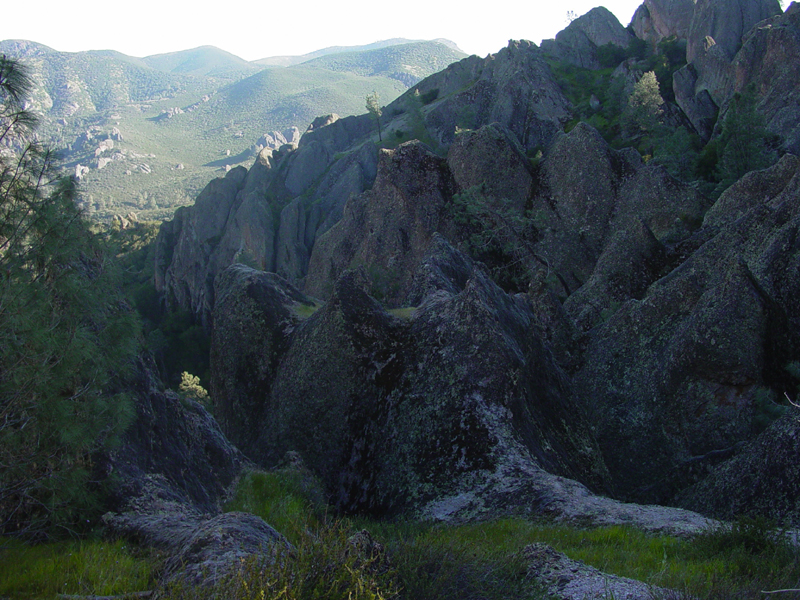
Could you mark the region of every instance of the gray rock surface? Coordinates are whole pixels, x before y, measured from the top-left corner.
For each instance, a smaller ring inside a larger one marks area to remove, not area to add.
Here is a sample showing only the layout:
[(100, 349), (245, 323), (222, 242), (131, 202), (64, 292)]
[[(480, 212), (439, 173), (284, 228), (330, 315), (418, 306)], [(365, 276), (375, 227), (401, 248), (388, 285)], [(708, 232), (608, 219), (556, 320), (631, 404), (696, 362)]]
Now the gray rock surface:
[(211, 345), (211, 396), (215, 413), (227, 437), (252, 458), (264, 414), (271, 406), (270, 390), (280, 359), (288, 348), (292, 332), (301, 320), (300, 313), (314, 309), (313, 302), (278, 275), (258, 271), (236, 263), (222, 271), (216, 280), (216, 298)]
[[(798, 197), (794, 194), (799, 178), (795, 173), (787, 183), (789, 159), (781, 167), (748, 176), (722, 202), (731, 212), (751, 207), (738, 218), (714, 207), (709, 220), (721, 229), (700, 232), (701, 244), (682, 264), (650, 286), (642, 300), (630, 300), (590, 332), (584, 356), (586, 360), (574, 380), (576, 398), (585, 403), (610, 470), (623, 497), (645, 501), (665, 501), (680, 488), (703, 476), (706, 469), (733, 455), (738, 443), (752, 437), (756, 411), (755, 391), (762, 385), (786, 386), (783, 368), (797, 346), (795, 322), (799, 313), (793, 295), (798, 283), (793, 271), (798, 249), (787, 243), (797, 227)], [(773, 191), (751, 200), (735, 200), (758, 178), (760, 190)]]
[(523, 548), (523, 554), (528, 564), (528, 576), (543, 584), (551, 598), (562, 600), (604, 600), (612, 598), (630, 600), (650, 600), (655, 597), (671, 600), (677, 600), (683, 596), (679, 592), (645, 584), (643, 582), (602, 572), (579, 561), (571, 559), (544, 543), (536, 543)]
[(735, 81), (734, 91), (742, 92), (751, 87), (755, 89), (760, 113), (764, 116), (767, 130), (784, 138), (784, 149), (800, 155), (800, 57), (800, 4), (793, 2), (785, 13), (760, 23), (749, 32), (732, 65)]
[[(424, 112), (425, 125), (438, 144), (449, 146), (455, 139), (456, 127), (475, 129), (496, 121), (512, 131), (526, 150), (548, 145), (553, 137), (570, 117), (571, 107), (555, 82), (542, 52), (534, 43), (523, 41), (510, 41), (507, 47), (481, 61), (468, 58), (442, 72), (431, 77), (418, 87), (420, 93), (436, 88), (440, 99)], [(444, 94), (452, 84), (454, 88), (459, 82), (460, 88), (448, 95)]]
[(556, 59), (582, 68), (597, 69), (601, 67), (597, 57), (597, 48), (609, 44), (623, 48), (627, 47), (632, 39), (631, 34), (624, 28), (610, 11), (601, 6), (592, 9), (588, 12), (574, 20), (563, 30), (556, 35), (555, 40), (546, 40), (542, 42), (542, 51)]
[(711, 140), (718, 109), (707, 89), (697, 90), (697, 83), (698, 79), (696, 70), (693, 65), (686, 65), (673, 74), (673, 90), (676, 102), (700, 137), (705, 141)]
[(679, 39), (687, 39), (695, 6), (695, 0), (645, 0), (643, 4), (638, 7), (632, 19), (631, 24), (636, 37), (654, 44), (666, 38), (675, 37)]
[(729, 62), (742, 45), (742, 38), (756, 23), (782, 13), (778, 0), (697, 0), (689, 29), (687, 49), (687, 62), (693, 63), (699, 55), (705, 43), (705, 39), (708, 35), (718, 44)]

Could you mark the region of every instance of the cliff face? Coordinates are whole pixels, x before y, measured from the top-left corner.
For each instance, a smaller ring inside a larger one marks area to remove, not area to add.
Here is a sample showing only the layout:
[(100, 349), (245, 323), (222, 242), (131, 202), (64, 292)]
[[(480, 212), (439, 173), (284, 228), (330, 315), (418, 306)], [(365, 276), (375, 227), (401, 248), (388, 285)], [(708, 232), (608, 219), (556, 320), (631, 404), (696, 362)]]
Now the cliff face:
[[(747, 174), (714, 203), (632, 149), (616, 150), (592, 127), (582, 121), (563, 131), (572, 109), (553, 78), (544, 52), (528, 42), (516, 42), (484, 60), (472, 56), (421, 82), (384, 110), (382, 146), (372, 117), (318, 118), (296, 146), (263, 151), (251, 171), (236, 170), (209, 185), (194, 208), (181, 210), (159, 233), (157, 282), (171, 304), (193, 310), (212, 330), (212, 392), (215, 412), (225, 432), (256, 462), (273, 466), (289, 450), (297, 451), (324, 483), (329, 498), (343, 510), (415, 514), (447, 519), (533, 510), (596, 516), (600, 500), (588, 490), (642, 502), (676, 502), (721, 514), (732, 509), (708, 498), (736, 483), (733, 465), (748, 464), (773, 450), (760, 433), (765, 425), (764, 393), (793, 392), (796, 383), (785, 369), (800, 353), (798, 158), (788, 154), (772, 168)], [(735, 24), (719, 25), (726, 3), (698, 2), (689, 21), (676, 2), (647, 2), (636, 21), (646, 40), (677, 34), (695, 40), (692, 62), (674, 75), (676, 100), (702, 136), (713, 137), (716, 117), (736, 92), (755, 87), (759, 109), (773, 129), (782, 127), (790, 146), (800, 118), (795, 110), (797, 6), (777, 15), (768, 1), (741, 10)], [(555, 40), (590, 58), (605, 42), (625, 46), (627, 39), (599, 8)], [(737, 495), (735, 502), (763, 511), (753, 498)], [(760, 11), (774, 15), (746, 32)], [(793, 515), (788, 498), (782, 498), (780, 516)], [(780, 442), (776, 465), (792, 456)], [(740, 50), (727, 33), (745, 34)]]

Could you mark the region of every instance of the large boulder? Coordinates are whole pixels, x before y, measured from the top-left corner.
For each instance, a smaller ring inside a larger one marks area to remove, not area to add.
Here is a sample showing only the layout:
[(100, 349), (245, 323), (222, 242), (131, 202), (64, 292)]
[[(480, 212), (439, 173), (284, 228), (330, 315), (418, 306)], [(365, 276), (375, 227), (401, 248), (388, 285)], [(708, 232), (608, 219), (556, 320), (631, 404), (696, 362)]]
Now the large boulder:
[[(627, 301), (589, 332), (584, 360), (574, 379), (574, 394), (589, 413), (617, 489), (628, 499), (663, 502), (735, 451), (739, 443), (752, 437), (759, 410), (758, 391), (763, 386), (785, 389), (791, 384), (783, 367), (797, 354), (797, 278), (794, 272), (799, 250), (793, 242), (799, 222), (797, 186), (800, 179), (795, 173), (790, 180), (786, 164), (755, 176), (759, 181), (759, 195), (745, 201), (732, 195), (745, 193), (752, 183), (744, 180), (722, 203), (732, 211), (747, 211), (727, 217), (723, 209), (712, 209), (708, 228), (695, 235), (699, 243), (686, 259), (678, 244), (672, 252), (679, 266), (651, 285), (642, 298)], [(570, 310), (580, 315), (576, 299)]]
[(292, 332), (298, 325), (304, 312), (312, 311), (315, 304), (280, 276), (255, 270), (240, 264), (234, 264), (222, 271), (216, 279), (216, 299), (211, 345), (211, 394), (215, 414), (227, 436), (246, 453), (253, 456), (264, 414), (270, 409), (271, 401), (270, 391), (280, 359), (288, 349)]
[(735, 82), (734, 91), (744, 92), (750, 89), (755, 89), (759, 113), (763, 115), (768, 130), (784, 139), (784, 148), (796, 154), (800, 153), (800, 60), (800, 4), (793, 2), (785, 13), (760, 23), (749, 32), (741, 49), (734, 59), (732, 67)]
[(542, 51), (556, 59), (582, 68), (597, 69), (601, 67), (597, 56), (597, 49), (608, 44), (623, 48), (627, 47), (633, 38), (609, 10), (602, 6), (594, 8), (587, 13), (574, 20), (563, 30), (556, 35), (555, 40), (543, 40), (542, 45)]
[(631, 26), (637, 38), (656, 44), (664, 39), (674, 37), (678, 39), (687, 39), (695, 6), (695, 0), (645, 0), (643, 4), (639, 6), (635, 12), (631, 22)]
[(694, 129), (703, 140), (707, 142), (711, 138), (718, 112), (718, 108), (707, 89), (697, 90), (698, 75), (696, 69), (693, 65), (685, 65), (673, 74), (673, 89), (676, 103), (684, 113)]
[(757, 438), (738, 450), (736, 456), (718, 466), (701, 481), (678, 495), (677, 504), (721, 519), (730, 520), (743, 515), (754, 516), (768, 516), (784, 525), (795, 524), (800, 521), (800, 499), (796, 493), (800, 483), (800, 423), (796, 409), (790, 407), (786, 414), (770, 426)]
[(778, 0), (697, 0), (693, 13), (687, 41), (687, 62), (691, 63), (695, 61), (705, 44), (705, 38), (710, 36), (723, 52), (728, 61), (732, 60), (742, 45), (742, 38), (756, 23), (782, 13)]
[[(472, 59), (465, 59), (459, 68), (452, 68), (429, 78), (418, 87), (421, 94), (425, 89), (436, 90), (439, 99), (424, 111), (424, 119), (427, 130), (440, 145), (448, 146), (454, 141), (457, 129), (475, 129), (497, 121), (512, 131), (526, 150), (548, 146), (554, 136), (571, 116), (571, 106), (555, 81), (542, 51), (534, 43), (523, 41), (510, 41), (509, 46), (477, 63)], [(443, 88), (460, 82), (461, 86), (447, 96)]]
[(373, 294), (391, 303), (398, 303), (404, 295), (413, 273), (429, 244), (432, 234), (442, 226), (442, 213), (446, 203), (452, 195), (454, 186), (446, 161), (433, 154), (424, 144), (415, 141), (403, 144), (394, 150), (383, 150), (380, 155), (376, 180), (371, 190), (351, 199), (345, 206), (344, 215), (338, 223), (318, 239), (311, 256), (305, 290), (312, 295), (325, 298), (331, 294), (334, 282), (348, 268), (365, 264), (371, 281)]
[(589, 279), (603, 250), (616, 233), (641, 220), (660, 242), (675, 242), (688, 236), (701, 222), (707, 201), (691, 188), (672, 179), (663, 169), (644, 164), (636, 151), (614, 151), (592, 127), (580, 122), (571, 132), (558, 137), (542, 162), (532, 200), (532, 212), (538, 235), (535, 249), (558, 279), (551, 288), (568, 297)]

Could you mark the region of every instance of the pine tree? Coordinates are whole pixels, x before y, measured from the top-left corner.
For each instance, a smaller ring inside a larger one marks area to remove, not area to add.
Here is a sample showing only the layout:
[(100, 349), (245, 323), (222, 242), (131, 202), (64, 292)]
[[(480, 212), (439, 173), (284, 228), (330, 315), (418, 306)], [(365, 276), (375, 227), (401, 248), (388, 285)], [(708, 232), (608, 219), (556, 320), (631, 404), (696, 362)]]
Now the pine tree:
[(130, 418), (133, 406), (126, 396), (113, 391), (137, 348), (136, 319), (119, 292), (118, 272), (104, 238), (93, 234), (75, 203), (76, 187), (73, 180), (54, 176), (49, 152), (27, 140), (35, 120), (24, 108), (24, 96), (31, 84), (23, 67), (2, 56), (0, 68), (0, 532), (46, 535), (58, 529), (76, 531), (76, 523), (85, 523), (99, 499), (99, 489), (92, 485), (93, 453), (113, 442)]
[(755, 92), (751, 89), (735, 95), (730, 104), (724, 118), (722, 130), (718, 144), (719, 159), (718, 174), (720, 181), (720, 189), (726, 188), (745, 174), (751, 171), (765, 168), (774, 163), (776, 156), (769, 144), (770, 133), (766, 130), (763, 117), (757, 112)]

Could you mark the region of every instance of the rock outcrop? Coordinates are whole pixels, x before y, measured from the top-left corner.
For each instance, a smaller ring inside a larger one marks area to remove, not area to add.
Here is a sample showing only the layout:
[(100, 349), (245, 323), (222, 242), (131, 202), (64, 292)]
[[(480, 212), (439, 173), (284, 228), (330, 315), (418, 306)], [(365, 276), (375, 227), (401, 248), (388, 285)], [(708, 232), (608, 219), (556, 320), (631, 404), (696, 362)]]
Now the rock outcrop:
[(645, 0), (643, 4), (638, 7), (633, 16), (631, 26), (637, 38), (656, 44), (664, 39), (674, 37), (678, 39), (687, 39), (695, 6), (695, 0)]
[(210, 585), (241, 568), (241, 560), (250, 556), (262, 556), (271, 549), (288, 548), (286, 540), (258, 517), (241, 513), (219, 514), (232, 485), (249, 462), (225, 437), (212, 416), (198, 403), (161, 389), (150, 360), (143, 358), (138, 363), (133, 392), (136, 412), (132, 426), (123, 435), (121, 445), (107, 456), (98, 457), (105, 477), (110, 483), (109, 512), (102, 518), (105, 526), (113, 536), (124, 536), (165, 551), (167, 556), (164, 572), (159, 576), (162, 583), (177, 579), (192, 585)]
[(597, 57), (597, 49), (608, 44), (623, 48), (627, 47), (632, 39), (631, 34), (624, 28), (610, 11), (601, 6), (593, 9), (572, 21), (567, 27), (556, 35), (555, 40), (544, 40), (541, 47), (543, 52), (556, 59), (582, 68), (596, 69), (601, 67)]
[[(797, 248), (789, 243), (798, 225), (798, 174), (790, 168), (795, 162), (787, 158), (784, 163), (766, 172), (751, 174), (722, 198), (722, 208), (710, 211), (709, 226), (671, 251), (680, 265), (671, 264), (669, 274), (652, 284), (641, 299), (629, 299), (588, 333), (584, 364), (574, 377), (574, 392), (589, 414), (618, 490), (629, 499), (666, 502), (675, 492), (703, 475), (705, 470), (735, 453), (738, 444), (752, 436), (757, 407), (756, 396), (759, 385), (788, 386), (783, 367), (795, 353), (797, 305), (792, 296), (798, 279), (786, 268), (797, 260)], [(757, 179), (760, 194), (745, 201), (740, 198)], [(568, 304), (573, 314), (580, 314), (576, 299)], [(695, 248), (684, 261), (682, 245)], [(744, 206), (751, 207), (737, 219)]]
[(697, 0), (694, 10), (687, 40), (687, 62), (693, 63), (705, 43), (705, 38), (710, 36), (724, 53), (728, 60), (731, 61), (742, 45), (742, 38), (756, 23), (782, 13), (778, 0)]
[(800, 4), (793, 2), (784, 14), (776, 16), (760, 23), (750, 31), (732, 65), (735, 91), (744, 92), (750, 89), (755, 89), (759, 113), (764, 117), (767, 130), (784, 138), (784, 150), (800, 155), (800, 48)]
[[(507, 47), (481, 61), (468, 58), (427, 79), (417, 87), (422, 98), (426, 92), (436, 89), (439, 98), (423, 112), (427, 130), (440, 145), (448, 146), (454, 141), (457, 129), (475, 129), (497, 121), (512, 131), (526, 150), (548, 146), (553, 137), (570, 117), (571, 106), (554, 80), (544, 54), (534, 43), (523, 41), (510, 41)], [(397, 100), (406, 104), (415, 97), (408, 94)], [(451, 87), (456, 89), (445, 97), (444, 91)]]
[(738, 450), (736, 456), (712, 470), (709, 475), (700, 482), (679, 494), (677, 504), (721, 519), (730, 520), (743, 515), (755, 517), (767, 515), (784, 525), (795, 524), (800, 521), (800, 503), (796, 491), (800, 482), (800, 425), (796, 408), (788, 407), (786, 415), (775, 422), (753, 441)]

